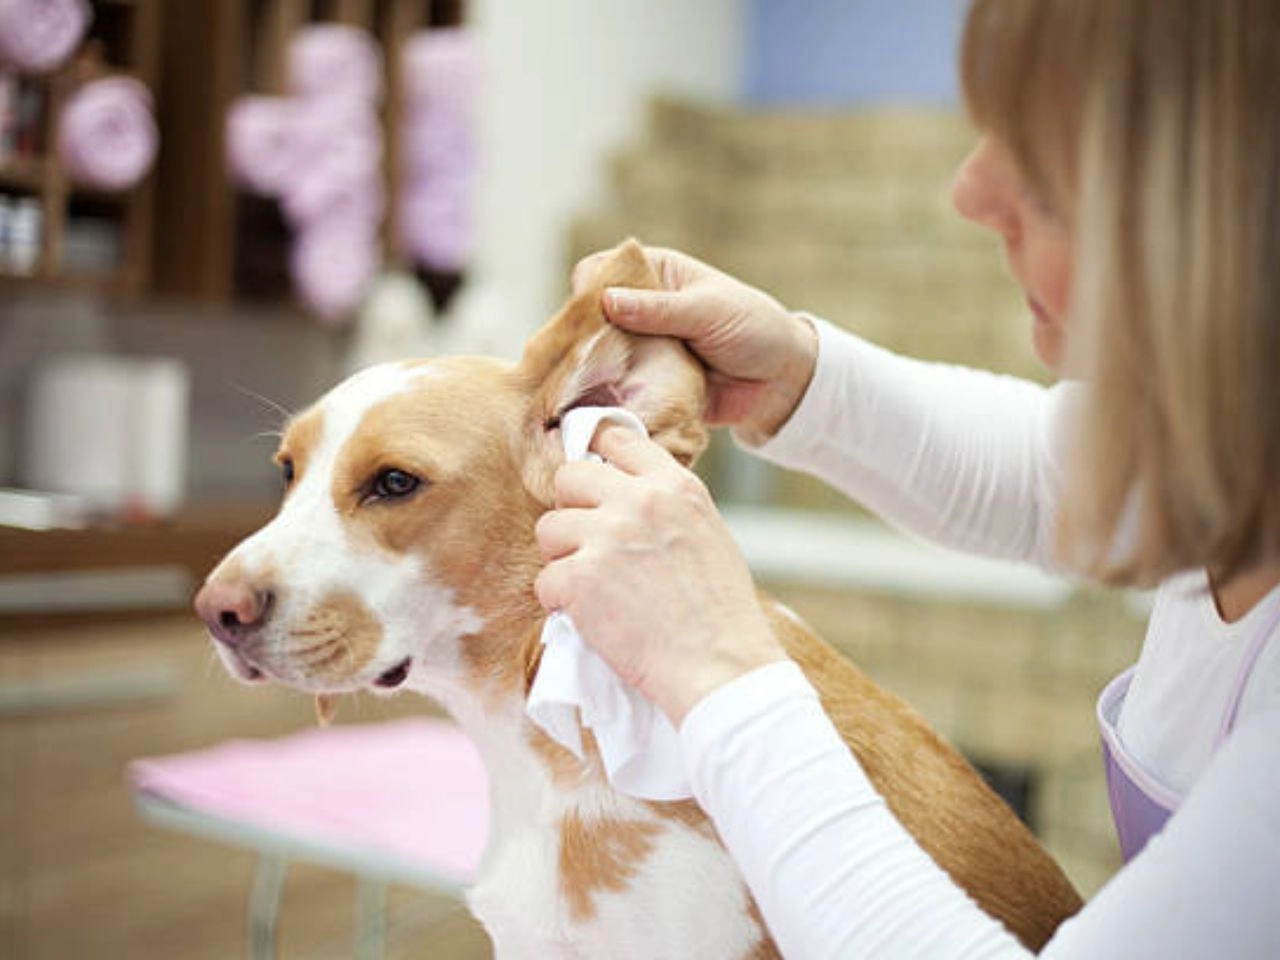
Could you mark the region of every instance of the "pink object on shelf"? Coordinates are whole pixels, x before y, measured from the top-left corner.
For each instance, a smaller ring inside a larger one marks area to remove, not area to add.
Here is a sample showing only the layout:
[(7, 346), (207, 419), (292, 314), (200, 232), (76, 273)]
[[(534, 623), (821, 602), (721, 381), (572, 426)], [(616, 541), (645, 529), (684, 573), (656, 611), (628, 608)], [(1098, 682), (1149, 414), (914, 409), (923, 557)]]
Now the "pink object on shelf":
[(87, 0), (0, 0), (0, 60), (23, 71), (41, 73), (57, 68), (72, 55), (82, 40), (92, 20), (92, 9)]
[(472, 184), (466, 176), (448, 179), (438, 177), (409, 184), (400, 202), (400, 241), (403, 250), (410, 254), (416, 262), (440, 271), (462, 271), (467, 265), (475, 247), (474, 224), (471, 209)]
[(290, 92), (303, 97), (316, 97), (328, 100), (353, 102), (372, 107), (381, 101), (383, 87), (381, 51), (378, 44), (368, 32), (357, 27), (335, 24), (314, 24), (299, 29), (290, 40), (288, 51), (288, 80)]
[(376, 225), (384, 213), (385, 195), (382, 178), (382, 132), (376, 117), (370, 111), (316, 101), (293, 101), (292, 114), (291, 170), (280, 188), (283, 208), (292, 225), (300, 228), (330, 216), (341, 215), (363, 220)]
[(291, 271), (296, 290), (304, 303), (328, 323), (341, 323), (358, 307), (381, 262), (376, 222), (338, 217), (331, 217), (305, 226), (295, 239), (291, 256)]
[(443, 271), (462, 271), (467, 266), (475, 245), (474, 198), (479, 152), (476, 142), (476, 115), (481, 77), (478, 47), (472, 34), (464, 29), (435, 29), (416, 33), (404, 44), (401, 70), (405, 93), (403, 176), (398, 199), (400, 218), (399, 245), (417, 263)]
[(465, 28), (438, 28), (415, 33), (403, 44), (401, 56), (401, 74), (406, 99), (412, 110), (433, 107), (469, 114), (476, 108), (480, 91), (481, 73), (479, 50), (475, 37)]
[(227, 163), (235, 179), (256, 193), (270, 196), (277, 195), (294, 172), (293, 140), (293, 116), (295, 109), (293, 101), (284, 97), (247, 96), (237, 99), (228, 112), (226, 127)]
[(316, 164), (298, 170), (294, 181), (285, 188), (282, 198), (282, 206), (291, 225), (299, 231), (306, 231), (311, 225), (324, 220), (337, 219), (362, 223), (375, 231), (385, 211), (385, 189), (382, 178), (377, 171), (358, 172), (345, 167), (336, 160), (336, 155), (328, 155)]
[(474, 878), (487, 840), (489, 807), (487, 774), (472, 743), (454, 724), (442, 720), (413, 719), (381, 724), (312, 730), (272, 741), (233, 741), (198, 752), (134, 761), (127, 774), (134, 788), (203, 814), (280, 833), (299, 840), (381, 854), (438, 872), (465, 884)]
[(428, 177), (442, 173), (447, 176), (471, 172), (477, 169), (479, 153), (471, 123), (468, 118), (454, 116), (442, 111), (423, 111), (409, 116), (403, 130), (403, 146), (406, 175), (410, 177)]
[(146, 86), (134, 78), (115, 76), (90, 82), (76, 90), (68, 100), (60, 117), (57, 142), (60, 159), (72, 179), (84, 185), (113, 190), (128, 189), (144, 178), (154, 162), (159, 147), (159, 133), (153, 116), (151, 95)]
[(383, 135), (377, 108), (382, 98), (383, 63), (380, 47), (367, 31), (343, 25), (320, 24), (304, 27), (295, 33), (288, 47), (289, 96), (285, 98), (246, 97), (234, 104), (227, 118), (227, 161), (234, 178), (253, 191), (277, 199), (294, 234), (290, 270), (300, 300), (327, 322), (341, 322), (356, 308), (381, 264), (378, 232), (388, 201), (383, 171)]

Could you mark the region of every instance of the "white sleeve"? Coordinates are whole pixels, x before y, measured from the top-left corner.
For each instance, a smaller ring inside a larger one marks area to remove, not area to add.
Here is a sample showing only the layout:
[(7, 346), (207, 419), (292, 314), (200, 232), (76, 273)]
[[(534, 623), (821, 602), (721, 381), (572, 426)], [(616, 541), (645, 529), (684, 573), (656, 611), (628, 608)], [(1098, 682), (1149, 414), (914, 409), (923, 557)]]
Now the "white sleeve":
[[(682, 747), (695, 793), (739, 866), (783, 955), (791, 960), (860, 956), (944, 960), (1010, 960), (1032, 956), (999, 924), (980, 910), (932, 861), (891, 814), (822, 710), (816, 693), (793, 662), (765, 666), (712, 693), (690, 711), (680, 729)], [(1056, 935), (1039, 956), (1056, 960), (1229, 957), (1245, 960), (1280, 957), (1280, 769), (1271, 753), (1280, 729), (1280, 710), (1244, 724), (1222, 749), (1168, 828)]]
[(1060, 384), (1049, 389), (1022, 379), (898, 356), (822, 321), (815, 321), (819, 342), (815, 374), (792, 418), (768, 441), (750, 450), (780, 465), (816, 475), (902, 529), (941, 544), (973, 552), (1053, 566), (1052, 538), (1066, 410), (1080, 390), (1079, 384)]

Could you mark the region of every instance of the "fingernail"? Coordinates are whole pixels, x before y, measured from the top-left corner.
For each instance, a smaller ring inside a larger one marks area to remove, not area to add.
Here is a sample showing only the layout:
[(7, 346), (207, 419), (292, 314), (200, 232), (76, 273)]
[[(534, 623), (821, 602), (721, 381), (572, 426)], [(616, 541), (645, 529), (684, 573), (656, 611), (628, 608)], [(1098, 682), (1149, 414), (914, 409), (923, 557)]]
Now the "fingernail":
[(632, 292), (619, 288), (609, 288), (606, 292), (608, 311), (611, 317), (622, 317), (634, 315), (638, 309), (638, 298)]

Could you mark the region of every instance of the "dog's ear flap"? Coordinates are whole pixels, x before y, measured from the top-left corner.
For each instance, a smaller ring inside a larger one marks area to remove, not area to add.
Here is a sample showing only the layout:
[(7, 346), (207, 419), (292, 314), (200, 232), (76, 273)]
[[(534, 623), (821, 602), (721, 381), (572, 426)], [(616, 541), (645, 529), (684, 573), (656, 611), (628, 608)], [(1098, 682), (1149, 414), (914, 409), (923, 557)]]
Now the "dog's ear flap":
[(624, 406), (639, 417), (652, 437), (686, 465), (692, 464), (709, 440), (702, 418), (706, 392), (705, 370), (680, 341), (666, 337), (634, 335), (610, 325), (603, 315), (601, 300), (604, 289), (615, 285), (657, 290), (661, 283), (639, 244), (630, 239), (606, 257), (588, 287), (571, 299), (563, 309), (530, 340), (520, 364), (520, 371), (534, 389), (530, 427), (558, 437), (559, 417), (576, 406)]

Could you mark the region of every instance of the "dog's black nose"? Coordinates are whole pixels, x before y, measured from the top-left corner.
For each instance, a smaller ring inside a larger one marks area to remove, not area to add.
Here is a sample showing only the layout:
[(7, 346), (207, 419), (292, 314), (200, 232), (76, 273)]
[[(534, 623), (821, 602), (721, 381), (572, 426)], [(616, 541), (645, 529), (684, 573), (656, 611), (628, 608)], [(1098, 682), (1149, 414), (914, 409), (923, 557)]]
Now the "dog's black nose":
[(255, 589), (243, 582), (214, 580), (205, 584), (196, 596), (194, 608), (215, 639), (231, 648), (237, 646), (246, 635), (264, 624), (271, 606), (273, 597), (270, 591)]

